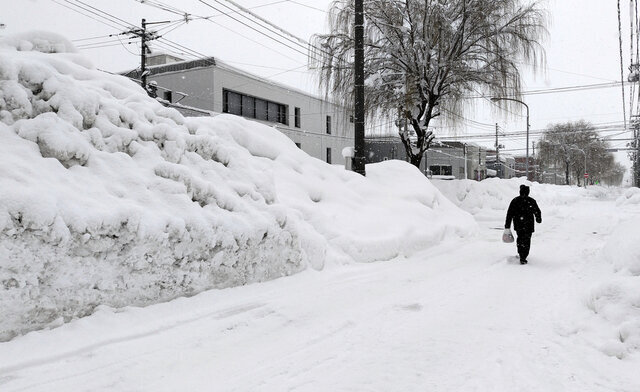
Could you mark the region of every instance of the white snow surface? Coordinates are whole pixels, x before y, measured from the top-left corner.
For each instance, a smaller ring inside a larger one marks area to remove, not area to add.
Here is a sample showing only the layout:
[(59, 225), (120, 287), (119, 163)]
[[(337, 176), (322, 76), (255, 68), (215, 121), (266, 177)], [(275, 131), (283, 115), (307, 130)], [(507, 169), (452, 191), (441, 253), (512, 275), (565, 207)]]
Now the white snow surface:
[(443, 238), (469, 236), (478, 228), (470, 215), (454, 206), (413, 167), (401, 161), (369, 166), (367, 178), (309, 157), (276, 129), (227, 114), (211, 118), (188, 119), (148, 97), (136, 84), (123, 77), (108, 75), (95, 69), (56, 34), (34, 33), (0, 40), (0, 315), (0, 340), (88, 315), (99, 305), (115, 307), (149, 305), (209, 289), (241, 285), (293, 274), (310, 267), (321, 271), (327, 264), (379, 261), (410, 254), (439, 243)]
[[(309, 269), (294, 276), (232, 288), (217, 289), (151, 306), (115, 308), (102, 306), (91, 315), (50, 330), (36, 331), (0, 344), (0, 388), (4, 391), (203, 391), (505, 391), (640, 391), (640, 275), (629, 268), (636, 257), (640, 205), (617, 206), (618, 189), (530, 185), (542, 211), (543, 223), (536, 227), (528, 266), (518, 264), (514, 245), (500, 242), (506, 206), (524, 180), (508, 180), (495, 185), (502, 187), (503, 209), (488, 207), (475, 235), (467, 238), (447, 237), (430, 248), (382, 262), (335, 264), (321, 271)], [(465, 193), (479, 205), (488, 200), (485, 181), (471, 186), (464, 181), (440, 181), (456, 194)]]

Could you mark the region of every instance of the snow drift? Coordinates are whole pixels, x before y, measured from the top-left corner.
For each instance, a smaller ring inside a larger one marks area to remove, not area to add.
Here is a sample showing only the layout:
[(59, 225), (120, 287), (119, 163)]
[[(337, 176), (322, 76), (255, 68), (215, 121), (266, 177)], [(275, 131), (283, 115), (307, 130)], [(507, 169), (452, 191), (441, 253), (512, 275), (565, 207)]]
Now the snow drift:
[(472, 217), (454, 206), (413, 167), (401, 161), (368, 166), (366, 178), (311, 158), (275, 129), (233, 116), (190, 119), (150, 98), (131, 80), (97, 71), (64, 40), (48, 33), (35, 33), (0, 41), (0, 315), (0, 340), (91, 313), (98, 306), (147, 305), (206, 290), (257, 282), (295, 273), (310, 266), (320, 270), (327, 262), (374, 261), (425, 248), (449, 236), (464, 236), (476, 228)]

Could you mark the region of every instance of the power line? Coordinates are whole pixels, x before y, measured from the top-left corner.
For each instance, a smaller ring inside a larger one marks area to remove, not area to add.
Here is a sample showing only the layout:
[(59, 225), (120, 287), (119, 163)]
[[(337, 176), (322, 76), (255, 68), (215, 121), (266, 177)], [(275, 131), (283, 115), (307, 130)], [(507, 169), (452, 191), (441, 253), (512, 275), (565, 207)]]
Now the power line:
[[(244, 22), (228, 14), (225, 15), (231, 19), (232, 19), (246, 27), (282, 45), (287, 47), (296, 52), (305, 56), (306, 57), (308, 53), (303, 52), (295, 47), (291, 46), (284, 42), (256, 28), (251, 26)], [(219, 9), (203, 0), (198, 0), (202, 3), (219, 12), (223, 12)], [(294, 41), (294, 44), (300, 45), (300, 44)], [(289, 39), (285, 37), (286, 40), (293, 41)], [(220, 3), (217, 0), (213, 0), (218, 3)], [(245, 18), (250, 19), (246, 15)], [(283, 37), (281, 34), (276, 34)], [(226, 6), (224, 7), (231, 8)], [(210, 21), (210, 19), (206, 19)]]
[[(61, 6), (71, 10), (82, 15), (91, 19), (97, 22), (105, 25), (113, 29), (120, 31), (122, 30), (122, 27), (106, 22), (103, 20), (98, 19), (95, 17), (80, 11), (77, 9), (71, 7), (60, 2), (56, 0), (50, 0), (53, 2)], [(65, 1), (67, 0), (63, 0), (61, 1)]]
[(318, 8), (301, 3), (297, 1), (291, 0), (285, 0), (288, 2), (304, 7), (315, 10), (325, 13), (329, 13), (329, 11)]
[(163, 3), (159, 1), (147, 0), (133, 0), (140, 3), (144, 5), (146, 5), (160, 9), (164, 11), (183, 16), (187, 19), (189, 14), (185, 13), (184, 13), (180, 10), (172, 6)]
[(622, 26), (621, 17), (620, 4), (620, 0), (617, 0), (617, 6), (619, 38), (620, 65), (621, 76), (622, 98), (623, 113), (623, 117), (625, 124), (626, 129), (626, 105), (625, 100), (624, 79), (624, 75), (622, 45)]
[[(291, 33), (279, 26), (271, 22), (252, 12), (248, 9), (240, 5), (232, 0), (224, 0), (229, 3), (230, 3), (239, 9), (244, 13), (250, 15), (254, 18), (266, 24), (270, 27), (279, 31), (280, 33), (275, 32), (282, 37), (287, 39), (293, 42), (290, 38), (285, 37), (280, 34), (282, 33), (289, 37), (293, 38), (306, 47), (309, 43), (305, 40), (302, 39)], [(224, 6), (219, 0), (214, 0), (215, 2)], [(226, 6), (226, 8), (231, 9), (230, 7)]]
[[(299, 62), (299, 61), (276, 50), (267, 46), (240, 33), (216, 22), (211, 19), (214, 16), (218, 16), (222, 15), (229, 16), (230, 13), (225, 13), (221, 11), (217, 8), (209, 4), (206, 4), (221, 14), (207, 17), (198, 16), (194, 19), (203, 19), (208, 21), (216, 25), (232, 32), (235, 34), (239, 35), (246, 39), (270, 50), (282, 56), (294, 61)], [(282, 42), (268, 35), (263, 32), (260, 33), (278, 42), (282, 43)], [(175, 9), (185, 14), (192, 15), (186, 11)], [(292, 49), (306, 56), (307, 54), (300, 51), (294, 48)], [(266, 5), (275, 4), (281, 2), (281, 1), (270, 3)], [(233, 9), (233, 13), (238, 13), (239, 11)], [(246, 26), (247, 25), (240, 21), (239, 22)], [(231, 17), (232, 19), (237, 20), (236, 18)], [(290, 47), (289, 45), (283, 44), (286, 46)], [(203, 58), (207, 56), (202, 55)], [(254, 28), (251, 29), (258, 31)], [(228, 8), (230, 7), (224, 6)]]
[(80, 0), (74, 0), (75, 2), (68, 0), (62, 0), (65, 2), (76, 7), (109, 21), (110, 22), (120, 26), (125, 29), (133, 27), (134, 25), (120, 18), (85, 3)]

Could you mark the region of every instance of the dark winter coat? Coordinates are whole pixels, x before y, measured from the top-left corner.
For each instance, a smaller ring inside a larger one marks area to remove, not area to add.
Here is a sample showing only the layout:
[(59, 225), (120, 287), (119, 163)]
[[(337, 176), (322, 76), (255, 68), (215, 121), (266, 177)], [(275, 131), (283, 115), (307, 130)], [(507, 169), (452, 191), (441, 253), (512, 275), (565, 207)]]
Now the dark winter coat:
[(528, 196), (528, 186), (525, 193), (521, 187), (520, 196), (513, 199), (510, 204), (507, 213), (505, 225), (505, 228), (510, 228), (513, 219), (514, 228), (516, 232), (530, 233), (534, 233), (534, 218), (539, 223), (541, 223), (541, 212), (535, 200)]

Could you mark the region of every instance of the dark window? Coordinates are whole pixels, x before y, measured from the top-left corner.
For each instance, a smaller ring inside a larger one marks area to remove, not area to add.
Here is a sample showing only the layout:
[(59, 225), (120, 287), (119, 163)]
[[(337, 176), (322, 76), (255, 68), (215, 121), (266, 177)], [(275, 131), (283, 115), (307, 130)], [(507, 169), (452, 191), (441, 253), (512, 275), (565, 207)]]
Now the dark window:
[(433, 166), (429, 166), (429, 171), (430, 171), (432, 175), (452, 175), (452, 168), (451, 166), (437, 165), (431, 165)]
[(354, 116), (352, 115), (350, 115), (349, 118), (350, 123), (354, 123)]
[(326, 132), (327, 134), (331, 134), (331, 116), (327, 115), (326, 118)]
[(332, 163), (331, 148), (326, 148), (326, 162), (330, 164)]
[(227, 90), (223, 90), (223, 112), (232, 114), (241, 115), (250, 118), (255, 118), (260, 120), (276, 122), (288, 125), (288, 106), (258, 98), (242, 94)]
[(172, 91), (164, 91), (163, 96), (164, 99), (169, 102), (172, 102)]
[(265, 121), (268, 120), (267, 113), (267, 109), (268, 105), (267, 101), (260, 99), (255, 99), (256, 113), (255, 119), (263, 120)]
[(223, 111), (227, 113), (233, 114), (240, 115), (242, 114), (241, 109), (241, 95), (237, 93), (229, 91), (224, 91), (224, 106)]
[(288, 117), (287, 108), (285, 105), (277, 104), (278, 106), (278, 118), (277, 122), (288, 125)]
[(300, 122), (300, 108), (296, 107), (295, 106), (294, 113), (294, 124), (296, 128), (300, 128), (301, 127)]
[(243, 95), (242, 98), (242, 116), (250, 118), (254, 118), (256, 117), (255, 112), (255, 99), (252, 97), (247, 96)]
[(278, 104), (272, 102), (268, 102), (268, 121), (277, 122), (278, 120)]

